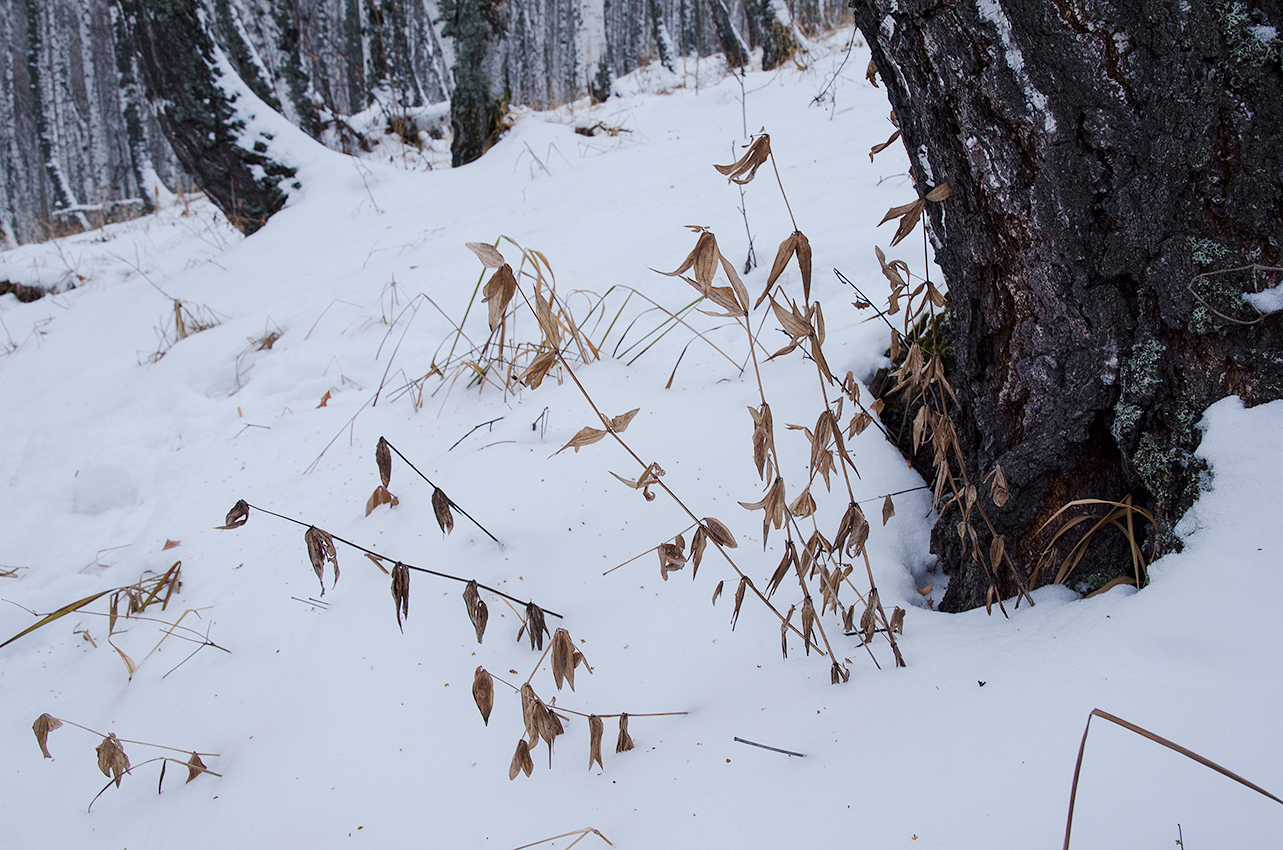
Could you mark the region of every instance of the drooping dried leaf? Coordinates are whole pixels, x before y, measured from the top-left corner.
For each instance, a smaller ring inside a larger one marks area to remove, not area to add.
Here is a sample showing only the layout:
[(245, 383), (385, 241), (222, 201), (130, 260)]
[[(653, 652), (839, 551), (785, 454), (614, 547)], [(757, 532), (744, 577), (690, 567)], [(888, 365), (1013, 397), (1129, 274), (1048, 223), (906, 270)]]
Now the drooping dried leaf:
[(866, 606), (860, 620), (860, 630), (863, 634), (863, 642), (867, 644), (872, 638), (876, 630), (876, 606), (874, 593), (870, 593), (868, 597)]
[(735, 601), (731, 623), (733, 632), (737, 621), (745, 594), (747, 588), (751, 583), (747, 576), (741, 577), (741, 579), (737, 587), (734, 599)]
[(561, 342), (561, 326), (552, 311), (551, 306), (538, 288), (534, 294), (534, 311), (538, 325), (545, 338), (546, 343), (552, 348), (559, 349)]
[(114, 779), (115, 784), (118, 788), (123, 776), (130, 768), (130, 762), (121, 745), (114, 733), (109, 733), (96, 748), (98, 766), (103, 775)]
[(593, 444), (604, 438), (608, 432), (604, 430), (586, 426), (573, 436), (570, 441), (557, 451), (558, 455), (567, 448), (574, 448), (576, 454), (581, 447)]
[(336, 550), (333, 540), (330, 534), (312, 525), (305, 533), (305, 540), (310, 561), (321, 585), (321, 596), (325, 591), (323, 579), (324, 565), (328, 560), (333, 565), (334, 575), (334, 584), (338, 584), (339, 570)]
[(494, 246), (487, 243), (473, 242), (467, 242), (466, 247), (470, 249), (487, 268), (492, 268), (497, 269), (503, 266), (506, 262), (501, 254)]
[(781, 649), (783, 658), (787, 661), (788, 645), (787, 641), (791, 618), (795, 612), (796, 606), (791, 605), (781, 623), (780, 629), (781, 641)]
[(665, 474), (665, 470), (656, 462), (650, 464), (639, 478), (635, 480), (625, 478), (612, 471), (612, 475), (621, 482), (634, 489), (640, 489), (646, 501), (654, 501), (655, 495), (648, 488), (659, 482), (659, 478)]
[(206, 766), (203, 762), (198, 753), (192, 752), (186, 764), (188, 768), (188, 775), (185, 784), (190, 782), (207, 771)]
[(901, 136), (901, 131), (897, 128), (886, 142), (877, 144), (870, 149), (869, 156), (871, 163), (876, 154), (884, 150), (896, 141)]
[(488, 726), (488, 720), (493, 708), (494, 696), (493, 678), (482, 666), (478, 666), (474, 674), (474, 681), (472, 687), (472, 694), (475, 702), (483, 718), (484, 725)]
[(447, 535), (453, 530), (454, 522), (450, 508), (451, 504), (450, 500), (440, 488), (435, 488), (431, 499), (435, 517), (441, 530)]
[(934, 582), (933, 582), (923, 587), (916, 588), (920, 595), (925, 597), (930, 595), (934, 589)]
[(49, 732), (59, 728), (63, 725), (61, 721), (47, 713), (43, 713), (34, 722), (32, 727), (44, 758), (53, 759), (47, 747), (47, 739)]
[(616, 751), (617, 754), (634, 749), (634, 743), (628, 731), (628, 715), (625, 713), (620, 715), (619, 730), (619, 735), (617, 740)]
[(674, 543), (664, 543), (659, 545), (657, 551), (661, 567), (661, 577), (665, 582), (669, 572), (683, 569), (686, 563), (686, 557), (682, 548)]
[(900, 224), (895, 235), (892, 239), (890, 245), (894, 247), (912, 232), (920, 218), (926, 202), (922, 199), (917, 199), (911, 203), (891, 208), (879, 224), (896, 218), (900, 218)]
[(601, 744), (604, 731), (604, 724), (601, 718), (596, 715), (590, 715), (588, 720), (590, 735), (590, 755), (588, 768), (591, 770), (594, 762), (604, 770), (604, 765), (602, 761)]
[(816, 615), (811, 598), (808, 595), (804, 600), (801, 614), (802, 622), (802, 631), (804, 639), (806, 653), (809, 657), (809, 650), (814, 639), (813, 634), (816, 622)]
[(1007, 479), (1001, 465), (996, 465), (990, 495), (995, 505), (1000, 508), (1004, 506), (1008, 501), (1010, 496)]
[(487, 303), (488, 313), (488, 320), (491, 331), (498, 329), (509, 304), (517, 291), (517, 282), (511, 266), (504, 262), (498, 269), (482, 289), (483, 303)]
[(771, 523), (776, 529), (780, 529), (784, 524), (786, 500), (784, 483), (782, 477), (777, 477), (763, 498), (755, 503), (740, 502), (741, 506), (749, 510), (763, 509), (764, 513), (763, 526), (763, 549), (765, 549)]
[(893, 610), (889, 625), (889, 631), (903, 635), (903, 623), (905, 615), (905, 610), (897, 606)]
[(946, 182), (940, 184), (931, 190), (925, 197), (926, 201), (936, 202), (940, 202), (948, 198), (951, 194), (951, 186)]
[(171, 539), (167, 539), (162, 547), (162, 551), (166, 551), (177, 547), (181, 545), (181, 541)]
[(518, 641), (524, 632), (528, 634), (532, 650), (542, 651), (544, 638), (549, 632), (545, 622), (545, 615), (541, 608), (531, 602), (526, 606), (526, 621), (519, 632)]
[(892, 518), (895, 514), (895, 510), (891, 495), (889, 493), (885, 498), (882, 508), (882, 522), (885, 527), (890, 518)]
[(712, 541), (725, 548), (737, 548), (738, 544), (734, 536), (723, 522), (713, 517), (703, 517), (701, 528)]
[(399, 500), (395, 495), (391, 494), (387, 487), (381, 484), (377, 486), (370, 497), (367, 501), (365, 513), (367, 517), (373, 510), (382, 505), (396, 506), (399, 504)]
[(538, 388), (548, 373), (558, 362), (554, 351), (544, 351), (538, 355), (520, 375), (519, 380), (528, 387), (532, 389)]
[(873, 60), (870, 60), (866, 69), (866, 78), (874, 87), (878, 87), (877, 79), (878, 73), (877, 67)]
[(237, 501), (227, 514), (225, 520), (225, 524), (216, 528), (223, 530), (238, 528), (246, 523), (249, 515), (249, 507), (246, 501), (242, 499)]
[(814, 499), (809, 492), (809, 485), (797, 496), (789, 506), (789, 512), (796, 518), (801, 519), (811, 516), (816, 511), (816, 504)]
[(754, 304), (755, 308), (761, 304), (768, 296), (773, 286), (784, 270), (797, 249), (799, 232), (795, 232), (791, 234), (781, 243), (766, 282), (764, 290)]
[(532, 746), (537, 746), (539, 739), (539, 725), (538, 714), (541, 702), (535, 693), (532, 686), (528, 683), (523, 683), (519, 690), (522, 706), (522, 714), (526, 735)]
[(474, 627), (475, 634), (479, 644), (482, 642), (488, 619), (488, 609), (485, 602), (480, 597), (477, 581), (473, 580), (468, 582), (463, 593), (466, 609), (470, 620)]
[(550, 658), (554, 680), (557, 689), (561, 691), (563, 681), (568, 683), (573, 692), (574, 686), (575, 650), (568, 630), (559, 627), (553, 635), (550, 653)]
[(857, 557), (862, 552), (869, 533), (869, 525), (859, 505), (855, 503), (851, 503), (843, 517), (833, 541), (834, 548), (843, 548), (850, 557)]
[(708, 535), (703, 526), (697, 529), (692, 541), (690, 559), (692, 566), (692, 579), (696, 576), (699, 567), (701, 563), (703, 554), (707, 545)]
[(756, 172), (767, 160), (771, 154), (769, 134), (762, 133), (747, 148), (746, 153), (737, 161), (729, 165), (714, 165), (715, 169), (731, 181), (741, 185), (746, 184), (752, 180)]
[(519, 741), (510, 766), (509, 775), (510, 781), (515, 779), (518, 774), (524, 772), (527, 777), (531, 776), (533, 769), (533, 763), (530, 752), (529, 746), (524, 738)]
[(640, 410), (640, 408), (636, 408), (632, 410), (614, 417), (610, 421), (610, 430), (616, 433), (623, 433), (630, 423)]
[(996, 535), (991, 542), (989, 554), (992, 568), (997, 572), (1005, 554), (1005, 535)]
[(766, 589), (766, 593), (768, 600), (778, 588), (788, 573), (789, 569), (797, 563), (796, 551), (792, 541), (787, 539), (783, 556), (776, 569), (769, 580)]
[(711, 604), (715, 606), (718, 599), (722, 593), (724, 588), (724, 579), (723, 581), (719, 581), (712, 596)]
[(380, 475), (382, 485), (386, 488), (390, 484), (391, 468), (391, 454), (389, 444), (385, 438), (381, 436), (376, 446), (376, 450), (375, 454), (377, 467)]
[(798, 242), (796, 252), (803, 285), (804, 300), (809, 303), (809, 293), (811, 284), (812, 266), (812, 248), (807, 237), (801, 231), (797, 232)]
[(693, 269), (695, 273), (696, 287), (706, 293), (711, 287), (718, 263), (719, 253), (714, 235), (701, 229), (696, 245), (677, 269), (671, 272), (659, 272), (667, 276), (681, 276), (689, 270)]
[(131, 680), (138, 668), (137, 664), (133, 660), (129, 655), (109, 641), (109, 644), (117, 653), (126, 667), (128, 679)]
[(759, 473), (759, 477), (764, 480), (773, 473), (771, 458), (774, 454), (773, 421), (769, 405), (764, 402), (759, 409), (748, 408), (754, 424), (752, 439), (754, 461)]
[(398, 627), (403, 631), (402, 618), (408, 619), (410, 588), (410, 575), (409, 570), (405, 565), (398, 563), (393, 567), (391, 574), (391, 592), (394, 602)]

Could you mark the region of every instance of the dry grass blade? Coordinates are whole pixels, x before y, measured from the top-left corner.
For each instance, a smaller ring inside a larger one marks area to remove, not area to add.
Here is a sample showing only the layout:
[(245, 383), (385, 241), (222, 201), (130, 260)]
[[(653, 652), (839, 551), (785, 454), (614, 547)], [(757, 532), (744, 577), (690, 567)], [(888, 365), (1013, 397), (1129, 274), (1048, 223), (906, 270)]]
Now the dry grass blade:
[(575, 649), (571, 638), (567, 630), (559, 627), (554, 634), (551, 646), (550, 658), (555, 685), (558, 690), (562, 689), (563, 681), (569, 684), (571, 690), (574, 691)]
[(376, 462), (381, 480), (382, 486), (386, 488), (390, 484), (391, 468), (391, 454), (388, 443), (384, 437), (380, 437), (376, 447)]
[(635, 745), (628, 731), (628, 714), (622, 713), (619, 719), (619, 733), (616, 748), (616, 754), (634, 749)]
[(53, 759), (47, 747), (47, 739), (49, 732), (59, 728), (63, 725), (61, 721), (47, 713), (43, 713), (34, 722), (32, 728), (44, 758)]
[(138, 666), (131, 657), (113, 643), (108, 641), (109, 644), (116, 652), (126, 667), (128, 680), (132, 681), (132, 676), (136, 673)]
[(1092, 719), (1096, 717), (1106, 720), (1183, 755), (1216, 772), (1278, 803), (1283, 804), (1283, 800), (1241, 776), (1189, 749), (1130, 722), (1099, 709), (1093, 709), (1089, 715), (1080, 744), (1073, 775), (1063, 849), (1068, 850), (1077, 791), (1086, 745)]
[(692, 541), (690, 558), (692, 565), (692, 579), (694, 579), (701, 563), (703, 554), (705, 550), (709, 536), (706, 532), (704, 527), (700, 526), (696, 531)]
[(486, 603), (480, 598), (478, 582), (471, 580), (467, 584), (463, 593), (463, 597), (468, 615), (474, 629), (478, 644), (482, 643), (484, 634), (488, 620), (488, 609)]
[(391, 494), (387, 487), (381, 484), (377, 486), (368, 500), (365, 511), (366, 517), (379, 506), (384, 505), (395, 506), (399, 504), (399, 500), (395, 495)]
[(443, 533), (449, 534), (455, 525), (450, 508), (452, 502), (440, 488), (434, 488), (431, 500), (435, 517)]
[(604, 770), (604, 765), (602, 761), (601, 746), (604, 730), (604, 724), (601, 718), (596, 715), (590, 715), (588, 720), (590, 735), (590, 754), (588, 767), (591, 771), (594, 762)]
[(808, 595), (803, 602), (802, 612), (801, 616), (802, 622), (802, 630), (806, 653), (809, 657), (809, 651), (814, 640), (813, 635), (816, 623), (816, 615), (811, 598)]
[(482, 666), (478, 666), (474, 674), (474, 681), (472, 687), (472, 694), (475, 702), (483, 718), (484, 725), (488, 726), (488, 720), (493, 708), (494, 697), (493, 678)]
[(574, 846), (587, 836), (591, 834), (597, 836), (607, 844), (613, 847), (613, 843), (608, 840), (599, 830), (591, 827), (585, 827), (585, 828), (554, 836), (526, 844), (512, 849), (515, 850), (522, 850), (573, 836), (577, 836), (575, 840), (566, 845), (566, 850)]
[(337, 554), (333, 539), (330, 534), (311, 525), (305, 533), (305, 540), (310, 561), (321, 585), (321, 596), (325, 591), (323, 578), (324, 564), (328, 561), (333, 564), (334, 576), (334, 582), (336, 586), (339, 575), (339, 568), (337, 560)]
[(732, 631), (734, 631), (747, 588), (751, 583), (747, 576), (741, 578), (737, 587), (734, 599), (735, 603), (731, 623)]
[(198, 754), (193, 751), (185, 764), (188, 768), (188, 776), (184, 783), (189, 783), (200, 775), (209, 771)]
[(216, 528), (223, 530), (227, 530), (237, 528), (245, 524), (247, 521), (249, 513), (249, 507), (246, 501), (242, 499), (237, 501), (227, 514), (225, 520), (225, 524)]
[(1127, 538), (1133, 563), (1134, 576), (1137, 587), (1143, 587), (1147, 581), (1146, 573), (1147, 564), (1138, 542), (1134, 519), (1137, 514), (1154, 526), (1154, 518), (1150, 512), (1132, 504), (1130, 494), (1120, 502), (1097, 499), (1084, 499), (1074, 500), (1063, 506), (1038, 528), (1039, 534), (1066, 511), (1078, 506), (1095, 505), (1107, 506), (1113, 508), (1103, 516), (1089, 515), (1075, 517), (1065, 521), (1043, 550), (1035, 577), (1049, 556), (1055, 545), (1067, 532), (1081, 523), (1097, 520), (1079, 539), (1062, 562), (1053, 583), (1063, 583), (1083, 559), (1095, 534), (1107, 526), (1114, 526)]
[(531, 776), (533, 769), (533, 763), (530, 752), (529, 746), (524, 738), (519, 741), (510, 766), (509, 775), (510, 781), (515, 779), (518, 774), (524, 772), (527, 777)]
[(473, 242), (467, 242), (466, 247), (473, 252), (486, 267), (497, 269), (506, 264), (506, 262), (502, 255), (494, 246), (487, 243)]
[(729, 165), (715, 165), (714, 168), (732, 182), (742, 185), (749, 183), (754, 177), (758, 169), (766, 163), (771, 154), (769, 134), (762, 133), (747, 148), (746, 152), (739, 160)]
[(510, 266), (504, 263), (495, 273), (485, 285), (482, 290), (483, 302), (487, 304), (489, 326), (492, 332), (498, 329), (502, 323), (504, 314), (517, 289), (517, 284), (515, 276)]
[(116, 786), (119, 787), (123, 776), (130, 768), (130, 762), (115, 734), (111, 733), (105, 737), (96, 749), (98, 766), (103, 775), (113, 779)]
[(896, 606), (893, 610), (889, 623), (889, 631), (903, 635), (903, 621), (906, 613), (905, 609)]
[(77, 610), (103, 596), (114, 591), (108, 590), (90, 596), (69, 604), (42, 618), (38, 622), (16, 634), (0, 644), (0, 648), (9, 644), (45, 625)]
[(518, 634), (518, 638), (520, 642), (523, 633), (528, 633), (532, 650), (543, 650), (544, 636), (550, 634), (545, 622), (544, 613), (540, 607), (531, 602), (526, 606), (526, 620)]
[(391, 574), (391, 594), (394, 600), (397, 621), (399, 629), (403, 632), (403, 618), (408, 619), (410, 588), (410, 574), (408, 568), (402, 564), (398, 563), (393, 568)]

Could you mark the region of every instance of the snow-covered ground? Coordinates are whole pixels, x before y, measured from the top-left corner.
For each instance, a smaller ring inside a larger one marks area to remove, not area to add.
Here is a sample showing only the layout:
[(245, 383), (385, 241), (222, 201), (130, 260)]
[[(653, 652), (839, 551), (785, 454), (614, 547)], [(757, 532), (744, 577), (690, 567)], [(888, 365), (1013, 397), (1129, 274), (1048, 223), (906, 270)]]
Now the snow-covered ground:
[[(1208, 412), (1202, 449), (1215, 478), (1181, 527), (1187, 548), (1152, 565), (1152, 585), (1082, 600), (1065, 588), (1044, 588), (1009, 617), (934, 612), (917, 588), (944, 585), (927, 550), (931, 499), (921, 491), (895, 497), (895, 517), (879, 523), (880, 496), (922, 484), (873, 427), (850, 441), (873, 526), (868, 547), (883, 606), (907, 609), (900, 645), (909, 666), (896, 670), (885, 641), (872, 644), (880, 669), (830, 612), (824, 626), (852, 678), (833, 687), (828, 662), (793, 639), (783, 660), (778, 620), (751, 596), (730, 630), (735, 574), (710, 550), (693, 582), (690, 567), (661, 580), (655, 554), (603, 573), (686, 529), (690, 520), (664, 493), (649, 503), (610, 474), (635, 479), (641, 467), (611, 440), (554, 455), (581, 427), (600, 424), (568, 374), (556, 368), (538, 389), (507, 393), (452, 371), (405, 388), (443, 361), (483, 270), (465, 242), (494, 242), (513, 261), (519, 244), (548, 258), (560, 296), (582, 317), (605, 295), (606, 317), (588, 330), (607, 356), (575, 373), (608, 416), (641, 408), (624, 437), (696, 514), (722, 519), (740, 540), (735, 559), (761, 588), (780, 559), (784, 536), (774, 529), (763, 553), (760, 515), (736, 504), (761, 498), (746, 408), (760, 403), (743, 333), (696, 312), (688, 320), (730, 357), (679, 327), (645, 352), (636, 342), (664, 321), (632, 289), (675, 311), (692, 301), (694, 289), (651, 270), (677, 268), (702, 224), (739, 263), (748, 249), (739, 190), (710, 167), (737, 157), (745, 129), (769, 131), (790, 205), (814, 250), (814, 297), (824, 304), (829, 366), (866, 382), (883, 361), (886, 333), (830, 270), (839, 269), (877, 302), (888, 293), (872, 249), (890, 242), (883, 212), (914, 197), (898, 147), (867, 157), (891, 133), (884, 94), (862, 78), (868, 55), (858, 46), (822, 104), (812, 103), (844, 59), (845, 34), (812, 50), (806, 68), (728, 79), (704, 62), (699, 83), (646, 69), (616, 84), (621, 97), (549, 113), (527, 113), (484, 159), (458, 170), (409, 171), (332, 154), (265, 122), (298, 163), (304, 187), (260, 233), (242, 240), (198, 197), (122, 226), (0, 254), (0, 278), (63, 289), (30, 305), (0, 297), (0, 518), (0, 641), (68, 603), (163, 572), (181, 558), (182, 590), (144, 615), (193, 629), (229, 652), (166, 635), (166, 624), (121, 617), (110, 639), (106, 596), (0, 649), (0, 753), (5, 846), (66, 848), (513, 847), (593, 826), (618, 847), (1054, 847), (1061, 841), (1073, 764), (1088, 713), (1097, 706), (1183, 744), (1277, 793), (1283, 786), (1279, 626), (1283, 406), (1221, 401)], [(1283, 839), (1283, 807), (1140, 737), (1097, 720), (1088, 742), (1074, 825), (1074, 847), (1103, 847), (1276, 848)], [(470, 692), (476, 667), (520, 685), (541, 657), (517, 639), (518, 611), (491, 593), (485, 643), (477, 645), (457, 583), (414, 572), (408, 622), (400, 633), (383, 571), (340, 543), (341, 579), (320, 598), (300, 527), (253, 509), (243, 528), (216, 530), (239, 498), (411, 564), (475, 579), (556, 612), (593, 669), (558, 693), (546, 659), (529, 682), (566, 712), (566, 734), (533, 750), (534, 774), (509, 780), (509, 761), (524, 730), (520, 698), (497, 681), (493, 714), (484, 726)], [(791, 499), (806, 480), (809, 447), (790, 423), (812, 427), (822, 404), (814, 366), (800, 350), (761, 366)], [(42, 712), (119, 738), (199, 751), (213, 775), (194, 779), (172, 763), (158, 797), (159, 749), (124, 743), (136, 770), (99, 798), (98, 735), (67, 725), (50, 733), (45, 761), (30, 728)], [(382, 435), (502, 542), (500, 547), (460, 514), (449, 537), (436, 527), (429, 485), (394, 455), (390, 487), (400, 504), (366, 513)], [(760, 267), (744, 278), (756, 298), (778, 244), (793, 228), (767, 168), (744, 192)], [(604, 770), (588, 764), (589, 723), (574, 712), (629, 715), (635, 750), (616, 755), (617, 720), (605, 720)], [(848, 499), (836, 478), (832, 494), (813, 486), (829, 532)], [(175, 342), (174, 305), (218, 325)], [(466, 340), (485, 340), (486, 307), (477, 302), (466, 317)], [(923, 271), (917, 235), (889, 254)], [(788, 341), (761, 307), (768, 351)], [(796, 265), (788, 268), (783, 291), (801, 297)], [(535, 321), (522, 309), (517, 330), (535, 342)], [(736, 742), (737, 737), (806, 755), (802, 759)]]

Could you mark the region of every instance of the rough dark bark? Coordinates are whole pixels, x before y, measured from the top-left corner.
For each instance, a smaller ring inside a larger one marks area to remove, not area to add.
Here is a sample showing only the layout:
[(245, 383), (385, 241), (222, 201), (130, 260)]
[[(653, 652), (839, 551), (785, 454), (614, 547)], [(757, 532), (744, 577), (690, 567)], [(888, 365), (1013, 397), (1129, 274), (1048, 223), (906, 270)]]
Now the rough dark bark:
[(452, 165), (456, 167), (478, 159), (491, 144), (502, 111), (491, 96), (486, 63), (490, 40), (503, 31), (502, 8), (498, 0), (442, 0), (443, 35), (454, 39), (456, 47), (454, 90), (451, 100), (452, 146)]
[[(1283, 45), (1270, 27), (1283, 27), (1283, 4), (1277, 0), (1113, 3), (1105, 0), (955, 0), (871, 0), (853, 8), (903, 130), (913, 174), (922, 192), (947, 181), (954, 192), (943, 204), (928, 203), (931, 235), (952, 296), (960, 440), (973, 482), (1001, 463), (1010, 483), (1012, 500), (1002, 509), (981, 496), (1023, 579), (1030, 578), (1049, 535), (1036, 530), (1073, 498), (1132, 499), (1153, 511), (1159, 527), (1147, 530), (1147, 547), (1161, 553), (1177, 545), (1171, 529), (1196, 496), (1203, 472), (1193, 453), (1201, 436), (1197, 424), (1208, 403), (1238, 393), (1250, 404), (1283, 397), (1283, 336), (1277, 314), (1247, 326), (1216, 315), (1254, 317), (1238, 294), (1255, 286), (1247, 273), (1195, 279), (1196, 275), (1253, 264), (1279, 266), (1283, 237), (1283, 149)], [(983, 604), (991, 581), (964, 548), (947, 516), (937, 525), (933, 543), (952, 579), (942, 608), (956, 611)], [(1131, 570), (1103, 545), (1071, 579), (1089, 587)], [(1003, 596), (1014, 593), (1018, 578), (1006, 569), (998, 578)]]
[(238, 119), (233, 102), (219, 82), (221, 74), (215, 65), (213, 43), (198, 18), (196, 0), (120, 0), (140, 61), (141, 73), (149, 99), (160, 105), (158, 115), (163, 131), (180, 163), (233, 225), (248, 235), (262, 227), (285, 203), (287, 196), (279, 184), (294, 177), (294, 170), (270, 159), (265, 141), (255, 142), (253, 151), (242, 147), (238, 139), (244, 124)]

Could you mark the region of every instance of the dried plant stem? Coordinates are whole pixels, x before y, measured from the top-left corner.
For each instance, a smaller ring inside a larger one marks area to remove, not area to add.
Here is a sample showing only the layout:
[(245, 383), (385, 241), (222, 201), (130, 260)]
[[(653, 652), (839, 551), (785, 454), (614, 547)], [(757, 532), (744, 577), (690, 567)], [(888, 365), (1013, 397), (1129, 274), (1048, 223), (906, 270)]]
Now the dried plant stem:
[[(490, 532), (460, 506), (447, 496), (450, 506), (456, 509), (502, 548), (503, 544)], [(417, 474), (431, 486), (438, 490), (441, 489), (425, 475), (392, 444), (387, 442), (388, 447), (399, 457)]]
[(772, 148), (770, 155), (772, 165), (781, 193), (783, 199), (795, 232), (799, 229), (787, 198), (778, 169), (773, 149)]
[[(195, 751), (159, 745), (148, 742), (118, 738), (118, 743), (143, 746), (190, 755)], [(75, 727), (105, 739), (107, 735), (77, 723), (61, 718), (53, 718), (66, 725)], [(197, 756), (220, 757), (220, 753), (195, 752)]]
[[(605, 713), (596, 713), (595, 716), (605, 719), (616, 718), (626, 715), (630, 718), (649, 717), (684, 716), (690, 715), (687, 711), (637, 713), (631, 712)], [(586, 718), (595, 715), (570, 709), (558, 705), (549, 707), (558, 712), (562, 712)], [(521, 688), (493, 674), (490, 674), (492, 679), (506, 686), (515, 692), (519, 693)]]
[[(662, 544), (658, 544), (604, 572), (603, 576), (608, 575), (621, 568), (640, 559), (645, 556), (659, 549)], [(688, 526), (677, 534), (684, 534), (692, 529), (697, 527), (700, 523), (695, 523)]]
[[(475, 580), (417, 566), (400, 561), (335, 535), (331, 534), (333, 540), (384, 561), (391, 561), (406, 567), (407, 569), (466, 584)], [(247, 502), (247, 507), (295, 524), (305, 528), (314, 528), (314, 525), (275, 512)], [(477, 587), (523, 606), (527, 604), (528, 600), (522, 600), (495, 588), (478, 582)], [(544, 614), (562, 619), (562, 614), (540, 607)]]
[(554, 836), (513, 848), (513, 850), (523, 850), (553, 841), (572, 836), (579, 836), (567, 848), (571, 847), (590, 834), (594, 834), (611, 846), (615, 846), (601, 832), (594, 828), (590, 827), (585, 828)]

